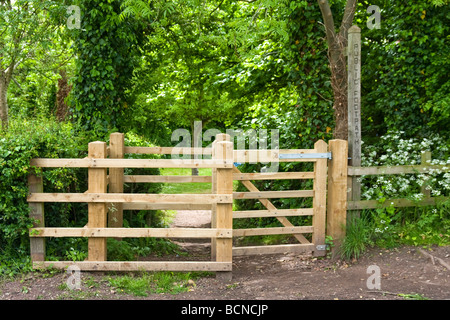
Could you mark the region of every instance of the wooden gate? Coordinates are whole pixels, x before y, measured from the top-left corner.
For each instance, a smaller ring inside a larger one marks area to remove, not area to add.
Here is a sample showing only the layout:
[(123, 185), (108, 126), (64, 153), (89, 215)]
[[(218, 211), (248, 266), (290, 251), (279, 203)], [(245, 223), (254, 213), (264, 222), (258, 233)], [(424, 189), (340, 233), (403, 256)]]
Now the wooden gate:
[[(312, 149), (290, 150), (234, 150), (229, 135), (218, 134), (211, 148), (124, 147), (123, 133), (116, 133), (111, 135), (109, 148), (104, 142), (90, 142), (88, 157), (83, 159), (32, 159), (31, 165), (39, 168), (62, 167), (77, 167), (88, 168), (88, 190), (83, 194), (65, 193), (44, 193), (42, 178), (36, 174), (29, 174), (29, 193), (30, 216), (36, 221), (34, 227), (30, 229), (30, 250), (34, 267), (49, 267), (64, 268), (75, 263), (81, 270), (154, 271), (214, 271), (228, 274), (232, 269), (232, 255), (262, 254), (311, 251), (318, 257), (326, 254), (325, 240), (326, 222), (329, 234), (342, 236), (342, 221), (345, 225), (346, 202), (347, 158), (346, 140), (330, 140), (330, 151), (325, 141), (319, 140)], [(106, 241), (108, 237), (118, 238), (135, 237), (192, 238), (211, 238), (211, 261), (169, 261), (165, 262), (107, 261)], [(211, 228), (122, 228), (123, 210), (152, 210), (157, 209), (181, 209), (186, 210), (211, 209)], [(88, 224), (83, 228), (45, 228), (44, 202), (88, 202)], [(211, 194), (123, 194), (123, 184), (136, 182), (212, 182)], [(88, 257), (86, 261), (45, 261), (45, 237), (88, 237)], [(313, 162), (313, 171), (302, 172), (242, 173), (235, 163), (256, 162), (269, 163), (292, 162)], [(165, 168), (212, 168), (212, 176), (190, 176), (124, 175), (123, 168)], [(279, 245), (232, 247), (233, 237), (292, 234), (299, 243)], [(313, 179), (313, 186), (311, 190), (259, 191), (252, 180)], [(276, 217), (283, 227), (264, 228), (233, 229), (233, 219)], [(168, 154), (211, 155), (211, 159), (123, 159), (125, 153), (144, 154)], [(277, 209), (270, 199), (312, 197), (312, 208)], [(232, 211), (232, 203), (242, 199), (257, 199), (267, 209), (263, 210)], [(312, 216), (311, 226), (294, 226), (288, 219), (296, 216)], [(249, 192), (233, 192), (233, 181), (240, 181)], [(328, 187), (328, 209), (327, 214), (327, 172), (329, 162)], [(332, 154), (337, 155), (337, 159), (332, 160)], [(309, 240), (303, 234), (310, 234)]]
[[(233, 229), (233, 237), (292, 234), (299, 243), (293, 244), (233, 247), (233, 255), (264, 254), (313, 251), (316, 256), (325, 255), (325, 236), (327, 161), (330, 155), (327, 151), (327, 144), (321, 140), (315, 144), (314, 149), (290, 150), (276, 150), (258, 151), (258, 162), (269, 163), (280, 162), (314, 162), (313, 171), (303, 172), (246, 173), (242, 173), (238, 168), (233, 167), (233, 179), (241, 182), (249, 192), (234, 192), (233, 199), (256, 199), (264, 206), (266, 210), (233, 211), (233, 219), (252, 218), (265, 218), (274, 217), (281, 223), (282, 227), (239, 229)], [(313, 188), (309, 190), (267, 191), (260, 191), (251, 180), (276, 180), (278, 179), (313, 179)], [(312, 197), (312, 208), (301, 208), (277, 209), (270, 199), (283, 198), (303, 198)], [(288, 219), (299, 216), (312, 216), (312, 224), (307, 226), (294, 226)], [(248, 156), (238, 155), (238, 162), (256, 161)], [(312, 234), (309, 241), (303, 234)]]

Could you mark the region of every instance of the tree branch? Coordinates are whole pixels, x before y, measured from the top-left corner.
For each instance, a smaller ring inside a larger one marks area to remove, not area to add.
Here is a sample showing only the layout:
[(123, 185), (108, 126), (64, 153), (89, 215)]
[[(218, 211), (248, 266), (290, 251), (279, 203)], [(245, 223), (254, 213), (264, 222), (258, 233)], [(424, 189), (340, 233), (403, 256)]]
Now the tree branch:
[(340, 27), (340, 31), (339, 31), (341, 38), (346, 39), (347, 39), (348, 30), (352, 25), (356, 9), (357, 0), (347, 0), (347, 2), (342, 22)]
[(5, 72), (6, 82), (8, 83), (10, 82), (14, 71), (20, 64), (23, 60), (23, 58), (20, 59), (20, 60), (15, 63), (13, 61), (4, 72)]
[(330, 47), (331, 47), (331, 45), (334, 41), (336, 37), (336, 33), (335, 29), (333, 16), (332, 13), (328, 0), (318, 0), (318, 3), (324, 20), (324, 24), (326, 33), (327, 41)]
[(209, 17), (211, 17), (214, 12), (219, 9), (222, 4), (223, 4), (225, 0), (222, 0), (216, 8), (210, 12)]

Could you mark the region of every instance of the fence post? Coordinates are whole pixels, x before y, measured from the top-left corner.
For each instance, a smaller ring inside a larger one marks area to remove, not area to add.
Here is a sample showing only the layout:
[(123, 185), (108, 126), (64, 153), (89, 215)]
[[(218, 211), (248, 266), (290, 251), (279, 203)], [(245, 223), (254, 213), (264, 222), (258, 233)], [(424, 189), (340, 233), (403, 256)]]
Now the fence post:
[[(106, 193), (107, 189), (107, 168), (88, 168), (88, 193)], [(107, 225), (107, 216), (106, 203), (88, 203), (88, 228), (105, 228)], [(107, 254), (106, 245), (106, 238), (88, 238), (88, 261), (106, 261)], [(88, 157), (93, 159), (106, 157), (106, 143), (98, 141), (89, 143), (88, 148)]]
[(333, 251), (336, 252), (345, 236), (346, 219), (347, 211), (347, 176), (348, 164), (347, 166), (348, 144), (346, 140), (329, 140), (329, 150), (332, 155), (332, 159), (329, 163), (328, 170), (328, 189), (327, 212), (327, 235), (332, 237), (335, 246), (334, 247)]
[[(314, 184), (313, 188), (314, 192), (313, 203), (313, 208), (314, 212), (312, 226), (313, 224), (313, 234), (312, 241), (315, 245), (314, 252), (314, 256), (323, 256), (326, 254), (326, 250), (317, 248), (317, 246), (325, 246), (325, 240), (326, 206), (326, 193), (327, 159), (317, 159), (314, 165)], [(317, 153), (326, 153), (328, 148), (327, 144), (322, 140), (318, 140), (314, 146)]]
[[(215, 139), (212, 144), (212, 159), (215, 159), (215, 146), (217, 142), (224, 141), (228, 141), (230, 140), (230, 136), (226, 134), (217, 134)], [(212, 176), (211, 174), (212, 180), (211, 186), (212, 190), (211, 190), (214, 195), (217, 191), (216, 178), (217, 174), (217, 170), (216, 168), (212, 168)], [(216, 228), (216, 206), (215, 204), (211, 206), (211, 228)], [(214, 260), (216, 259), (216, 238), (211, 238), (211, 259)]]
[[(45, 262), (45, 237), (30, 237), (30, 251), (32, 262)], [(39, 227), (45, 227), (44, 212), (44, 203), (33, 202), (29, 202), (29, 206), (30, 210), (29, 217), (34, 219), (33, 226), (34, 228)], [(33, 170), (28, 177), (28, 185), (29, 193), (43, 193), (43, 181), (42, 177), (37, 175)]]
[[(113, 159), (124, 159), (124, 133), (112, 133), (110, 136), (110, 144), (109, 157)], [(122, 168), (109, 168), (109, 186), (108, 188), (110, 193), (123, 193), (124, 169)], [(123, 227), (123, 203), (110, 203), (108, 207), (108, 227)]]
[[(430, 163), (426, 162), (431, 160), (431, 153), (430, 151), (426, 151), (421, 154), (421, 165), (429, 165)], [(424, 196), (424, 200), (425, 200), (431, 197), (431, 193), (430, 189), (427, 188), (427, 185), (422, 185), (421, 188), (421, 192)]]
[[(233, 194), (233, 181), (232, 168), (217, 168), (215, 182), (215, 194)], [(232, 208), (232, 203), (215, 203), (216, 211), (215, 228), (232, 229), (233, 225)], [(225, 135), (219, 138), (225, 141), (219, 141), (214, 144), (214, 159), (219, 161), (224, 160), (233, 163), (233, 144), (230, 140), (230, 135)], [(223, 237), (215, 240), (215, 258), (217, 262), (228, 262), (232, 263), (232, 238), (223, 239)], [(217, 272), (216, 276), (222, 280), (227, 281), (231, 280), (232, 274), (231, 272)]]

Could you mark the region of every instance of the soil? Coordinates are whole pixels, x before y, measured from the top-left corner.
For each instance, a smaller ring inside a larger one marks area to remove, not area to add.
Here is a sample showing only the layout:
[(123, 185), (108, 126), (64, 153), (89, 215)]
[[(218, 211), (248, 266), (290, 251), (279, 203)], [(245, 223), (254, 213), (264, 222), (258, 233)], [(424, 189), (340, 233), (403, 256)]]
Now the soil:
[[(76, 299), (91, 300), (394, 300), (417, 299), (450, 300), (450, 271), (447, 267), (450, 263), (450, 247), (400, 247), (392, 249), (371, 248), (359, 259), (350, 262), (338, 259), (324, 258), (316, 258), (308, 254), (280, 254), (234, 257), (231, 282), (218, 279), (213, 275), (199, 278), (190, 283), (190, 291), (177, 294), (151, 294), (146, 297), (140, 297), (116, 292), (105, 279), (106, 273), (90, 272), (81, 272), (81, 289), (75, 292), (64, 287), (68, 274), (61, 272), (50, 275), (43, 273), (35, 273), (24, 275), (18, 280), (0, 282), (0, 300), (72, 300)], [(209, 211), (179, 211), (173, 224), (180, 227), (207, 227), (211, 221)], [(188, 243), (177, 240), (181, 247), (189, 253), (189, 257), (182, 256), (181, 260), (210, 260), (210, 244), (195, 240)], [(380, 273), (380, 289), (372, 288), (373, 271), (368, 270), (369, 266), (378, 266)], [(157, 258), (161, 260), (175, 260), (181, 257), (170, 256)]]

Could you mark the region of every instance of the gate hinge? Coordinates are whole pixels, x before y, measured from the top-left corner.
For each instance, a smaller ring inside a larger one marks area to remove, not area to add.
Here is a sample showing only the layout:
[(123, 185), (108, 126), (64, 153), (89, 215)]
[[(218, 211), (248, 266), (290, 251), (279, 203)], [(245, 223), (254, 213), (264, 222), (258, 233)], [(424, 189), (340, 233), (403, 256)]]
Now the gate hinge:
[(327, 245), (317, 245), (316, 248), (317, 251), (323, 251), (327, 249)]
[(292, 154), (279, 154), (279, 159), (330, 159), (331, 161), (332, 157), (332, 153), (330, 152), (326, 153), (312, 153)]

